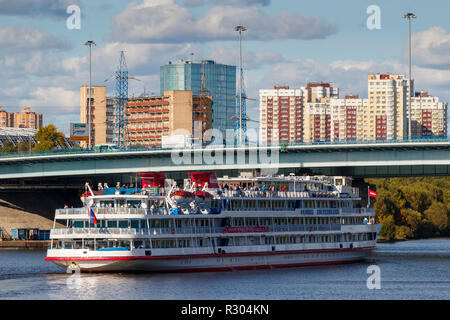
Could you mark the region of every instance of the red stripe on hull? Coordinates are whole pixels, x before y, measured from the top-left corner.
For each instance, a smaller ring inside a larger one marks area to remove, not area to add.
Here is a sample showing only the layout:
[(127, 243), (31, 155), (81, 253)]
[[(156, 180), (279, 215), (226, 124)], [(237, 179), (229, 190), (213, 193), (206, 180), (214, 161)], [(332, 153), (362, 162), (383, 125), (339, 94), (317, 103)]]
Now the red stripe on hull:
[(307, 250), (297, 251), (281, 251), (275, 252), (271, 251), (267, 252), (245, 253), (206, 254), (188, 255), (164, 256), (139, 256), (117, 257), (47, 257), (43, 260), (48, 261), (103, 261), (126, 260), (150, 260), (173, 259), (200, 258), (228, 257), (243, 256), (252, 256), (271, 255), (294, 254), (321, 253), (342, 252), (346, 252), (372, 250), (376, 249), (376, 247), (366, 247), (364, 248), (340, 249)]

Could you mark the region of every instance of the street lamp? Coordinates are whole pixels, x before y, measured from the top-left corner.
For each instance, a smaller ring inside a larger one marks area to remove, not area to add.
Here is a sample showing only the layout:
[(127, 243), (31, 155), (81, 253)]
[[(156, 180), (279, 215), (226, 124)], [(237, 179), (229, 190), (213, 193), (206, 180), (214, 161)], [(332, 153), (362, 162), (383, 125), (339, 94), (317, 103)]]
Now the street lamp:
[(89, 46), (89, 93), (88, 91), (89, 96), (88, 109), (89, 107), (88, 114), (88, 130), (89, 134), (88, 149), (91, 149), (91, 102), (91, 91), (92, 93), (91, 82), (92, 78), (91, 75), (92, 71), (91, 64), (91, 49), (92, 45), (96, 45), (97, 44), (93, 41), (88, 41), (84, 44), (87, 46)]
[(239, 141), (241, 146), (242, 144), (242, 32), (246, 31), (247, 29), (243, 26), (240, 25), (235, 27), (235, 31), (239, 32), (240, 52), (240, 66), (239, 85), (240, 89), (239, 94), (240, 114), (239, 112)]
[(412, 76), (411, 55), (411, 19), (417, 18), (416, 17), (414, 13), (408, 13), (404, 15), (404, 19), (408, 19), (409, 33), (409, 82), (410, 94), (409, 92), (408, 102), (409, 106), (408, 108), (409, 112), (408, 123), (408, 132), (409, 140), (412, 140), (412, 122), (411, 118), (412, 118), (411, 98), (412, 92), (411, 93), (412, 86)]

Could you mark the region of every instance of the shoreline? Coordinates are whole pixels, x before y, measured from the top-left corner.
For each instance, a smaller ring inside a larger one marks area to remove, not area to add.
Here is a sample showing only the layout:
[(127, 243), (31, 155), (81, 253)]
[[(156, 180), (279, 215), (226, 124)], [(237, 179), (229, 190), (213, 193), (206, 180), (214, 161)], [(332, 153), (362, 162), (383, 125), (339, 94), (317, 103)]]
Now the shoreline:
[(50, 240), (3, 240), (1, 241), (0, 242), (0, 250), (18, 250), (22, 249), (33, 250), (38, 250), (47, 249), (47, 248), (50, 244)]

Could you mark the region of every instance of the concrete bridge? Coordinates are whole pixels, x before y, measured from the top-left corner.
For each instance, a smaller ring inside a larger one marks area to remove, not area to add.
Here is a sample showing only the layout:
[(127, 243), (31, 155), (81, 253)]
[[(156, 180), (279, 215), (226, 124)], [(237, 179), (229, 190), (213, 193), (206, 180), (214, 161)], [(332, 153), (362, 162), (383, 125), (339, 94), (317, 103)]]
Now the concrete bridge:
[(32, 154), (12, 155), (0, 157), (0, 185), (19, 183), (29, 180), (38, 181), (85, 181), (87, 177), (95, 180), (109, 177), (118, 181), (126, 181), (139, 172), (165, 172), (174, 178), (184, 178), (187, 171), (216, 171), (219, 175), (234, 175), (241, 171), (250, 171), (255, 170), (270, 173), (288, 174), (292, 172), (299, 173), (352, 176), (356, 178), (381, 177), (450, 176), (450, 140), (444, 139), (440, 141), (366, 143), (299, 145), (288, 146), (223, 148), (222, 146), (194, 149), (173, 149), (102, 152), (74, 151), (68, 150), (43, 154)]

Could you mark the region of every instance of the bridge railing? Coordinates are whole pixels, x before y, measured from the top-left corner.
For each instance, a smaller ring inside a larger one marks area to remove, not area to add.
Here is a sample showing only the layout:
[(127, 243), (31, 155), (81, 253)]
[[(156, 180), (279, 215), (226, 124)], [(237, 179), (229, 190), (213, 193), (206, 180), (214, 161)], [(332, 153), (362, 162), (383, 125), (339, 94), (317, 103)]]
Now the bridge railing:
[[(407, 143), (423, 143), (427, 142), (431, 143), (436, 142), (450, 142), (450, 138), (445, 136), (431, 136), (429, 137), (421, 136), (410, 138), (406, 137), (397, 139), (383, 139), (365, 138), (345, 140), (305, 141), (299, 141), (292, 143), (282, 142), (270, 145), (258, 145), (255, 143), (247, 145), (246, 147), (278, 147), (282, 148), (300, 146), (333, 145), (342, 145), (361, 144), (376, 145), (398, 143), (404, 144)], [(0, 154), (0, 158), (21, 157), (30, 157), (79, 154), (108, 154), (124, 152), (162, 151), (170, 151), (176, 149), (184, 149), (182, 148), (158, 148), (149, 147), (145, 148), (116, 149), (110, 150), (91, 150), (78, 148), (76, 149), (59, 149), (34, 151), (2, 152)], [(203, 145), (195, 146), (185, 149), (189, 150), (193, 148), (197, 149), (199, 148), (203, 149), (218, 148), (232, 149), (236, 147), (235, 145)]]

